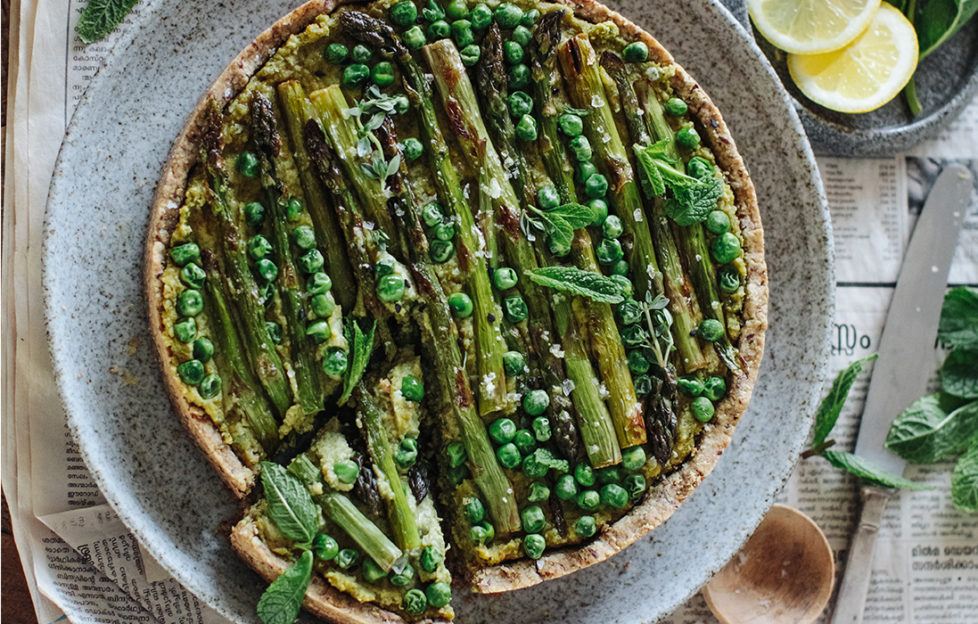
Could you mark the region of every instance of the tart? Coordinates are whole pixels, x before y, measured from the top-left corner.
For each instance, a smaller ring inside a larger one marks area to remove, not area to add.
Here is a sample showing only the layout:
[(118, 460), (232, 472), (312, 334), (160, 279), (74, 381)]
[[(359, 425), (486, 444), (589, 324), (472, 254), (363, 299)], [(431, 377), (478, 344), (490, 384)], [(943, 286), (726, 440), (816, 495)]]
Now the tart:
[(303, 604), (319, 617), (346, 622), (450, 620), (452, 579), (485, 594), (522, 588), (578, 570), (613, 555), (667, 519), (713, 468), (748, 403), (763, 351), (767, 296), (761, 220), (750, 178), (719, 112), (695, 82), (649, 34), (599, 3), (380, 1), (355, 4), (313, 0), (284, 17), (243, 51), (205, 94), (173, 147), (156, 195), (148, 243), (146, 275), (150, 322), (168, 389), (183, 422), (244, 509), (230, 543), (271, 585), (257, 606), (264, 621), (289, 621)]

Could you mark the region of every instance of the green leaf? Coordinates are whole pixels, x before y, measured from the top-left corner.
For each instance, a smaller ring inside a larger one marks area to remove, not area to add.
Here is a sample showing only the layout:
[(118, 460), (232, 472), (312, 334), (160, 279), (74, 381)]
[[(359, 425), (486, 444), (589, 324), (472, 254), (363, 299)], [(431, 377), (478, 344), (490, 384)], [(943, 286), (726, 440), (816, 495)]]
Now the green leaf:
[(574, 267), (558, 266), (550, 266), (537, 269), (523, 271), (523, 275), (535, 283), (549, 288), (589, 298), (596, 301), (614, 304), (622, 302), (625, 298), (621, 286), (614, 280), (599, 273), (581, 270)]
[(306, 487), (281, 465), (266, 461), (261, 464), (261, 478), (267, 503), (269, 516), (283, 534), (299, 546), (309, 546), (318, 529), (319, 521), (318, 509)]
[(973, 513), (978, 512), (978, 440), (975, 440), (965, 454), (959, 458), (951, 476), (951, 487), (952, 501), (956, 508), (962, 511)]
[(836, 423), (853, 384), (863, 369), (863, 365), (879, 357), (875, 354), (866, 358), (860, 359), (851, 363), (836, 376), (829, 394), (822, 401), (817, 412), (814, 429), (813, 446), (821, 444), (825, 441)]
[(919, 58), (924, 58), (957, 32), (978, 10), (978, 0), (925, 0), (918, 1), (913, 19), (919, 42)]
[(941, 370), (942, 385), (944, 392), (959, 397), (969, 399), (978, 398), (978, 348), (959, 348), (950, 352), (943, 363)]
[(895, 419), (887, 435), (884, 446), (906, 460), (915, 463), (931, 463), (961, 451), (978, 431), (978, 401), (971, 402), (948, 412), (942, 402), (942, 396), (935, 394), (923, 397), (912, 404)]
[(118, 26), (139, 0), (89, 0), (80, 17), (76, 29), (77, 34), (84, 43), (89, 44), (104, 38)]
[(271, 583), (262, 595), (257, 606), (257, 614), (264, 624), (292, 624), (298, 616), (312, 574), (313, 558), (311, 551), (305, 550), (296, 561)]
[(364, 334), (361, 330), (359, 325), (353, 317), (348, 317), (345, 328), (345, 333), (352, 356), (344, 381), (343, 392), (336, 404), (341, 405), (346, 402), (365, 371), (373, 349), (374, 335), (376, 327), (376, 321), (373, 322), (368, 333)]
[(679, 169), (681, 164), (673, 161), (668, 152), (668, 138), (650, 146), (637, 145), (633, 147), (642, 170), (647, 178), (648, 186), (654, 196), (662, 196), (668, 188), (672, 193), (672, 197), (666, 205), (666, 214), (681, 227), (703, 222), (715, 207), (723, 192), (723, 182), (717, 177), (701, 180), (687, 175)]
[(828, 449), (823, 452), (822, 456), (837, 468), (844, 470), (873, 484), (884, 487), (914, 490), (920, 490), (931, 489), (927, 486), (916, 483), (882, 469), (863, 457), (847, 452)]
[(964, 287), (958, 287), (946, 293), (942, 308), (938, 331), (938, 340), (952, 347), (978, 347), (978, 292)]
[(572, 244), (575, 229), (587, 227), (593, 220), (593, 210), (585, 205), (574, 203), (568, 203), (546, 211), (536, 209), (532, 210), (540, 219), (540, 225), (556, 246), (568, 248)]

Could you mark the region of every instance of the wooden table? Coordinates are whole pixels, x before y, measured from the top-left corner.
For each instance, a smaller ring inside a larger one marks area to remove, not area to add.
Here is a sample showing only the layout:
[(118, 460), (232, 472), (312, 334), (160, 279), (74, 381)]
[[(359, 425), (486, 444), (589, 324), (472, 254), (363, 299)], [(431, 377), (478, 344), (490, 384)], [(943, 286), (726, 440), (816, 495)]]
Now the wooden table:
[(2, 554), (0, 554), (0, 577), (2, 581), (0, 585), (0, 617), (5, 624), (38, 624), (17, 549), (12, 535), (8, 505), (4, 494), (2, 506)]

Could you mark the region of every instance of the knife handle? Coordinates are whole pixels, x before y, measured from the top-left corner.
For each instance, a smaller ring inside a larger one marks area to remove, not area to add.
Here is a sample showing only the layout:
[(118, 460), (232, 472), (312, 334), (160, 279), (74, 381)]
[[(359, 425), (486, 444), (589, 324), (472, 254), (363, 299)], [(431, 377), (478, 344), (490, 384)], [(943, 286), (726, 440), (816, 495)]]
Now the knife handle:
[(861, 490), (862, 508), (858, 527), (850, 542), (846, 566), (830, 624), (858, 624), (862, 622), (866, 599), (871, 578), (873, 555), (879, 528), (887, 502), (891, 496), (892, 490), (871, 486), (863, 486)]

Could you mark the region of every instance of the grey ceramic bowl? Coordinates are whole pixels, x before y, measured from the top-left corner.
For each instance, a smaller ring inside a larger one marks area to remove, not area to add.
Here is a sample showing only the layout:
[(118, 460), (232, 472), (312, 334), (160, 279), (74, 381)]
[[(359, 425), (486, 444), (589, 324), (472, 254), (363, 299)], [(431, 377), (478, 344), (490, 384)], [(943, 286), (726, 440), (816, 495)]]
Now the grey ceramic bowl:
[[(53, 359), (70, 424), (88, 464), (107, 499), (149, 552), (188, 589), (234, 621), (257, 622), (253, 609), (264, 584), (231, 551), (225, 535), (226, 523), (238, 514), (234, 500), (183, 430), (163, 388), (148, 332), (141, 278), (142, 252), (152, 194), (172, 141), (200, 95), (231, 58), (265, 27), (293, 7), (280, 0), (227, 0), (207, 11), (190, 1), (148, 0), (139, 19), (122, 35), (76, 111), (62, 150), (50, 194), (46, 227), (44, 284)], [(789, 98), (750, 37), (720, 5), (661, 0), (652, 8), (640, 0), (611, 4), (655, 34), (717, 101), (754, 179), (764, 220), (771, 295), (766, 352), (753, 400), (719, 466), (670, 520), (623, 553), (574, 575), (529, 589), (490, 597), (458, 594), (459, 617), (466, 622), (627, 622), (655, 620), (677, 607), (724, 565), (759, 522), (787, 478), (807, 438), (826, 369), (834, 297), (829, 216), (813, 157)]]

